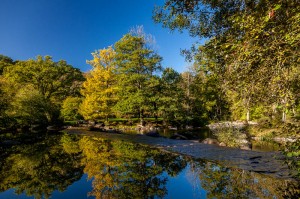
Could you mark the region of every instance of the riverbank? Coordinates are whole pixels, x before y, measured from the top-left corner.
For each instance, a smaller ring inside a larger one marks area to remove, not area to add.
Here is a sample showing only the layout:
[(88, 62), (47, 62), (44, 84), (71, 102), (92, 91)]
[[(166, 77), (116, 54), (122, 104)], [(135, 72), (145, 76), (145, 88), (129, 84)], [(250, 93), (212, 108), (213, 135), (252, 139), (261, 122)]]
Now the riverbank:
[(273, 176), (279, 178), (290, 179), (295, 172), (289, 169), (287, 165), (284, 163), (285, 157), (279, 152), (261, 152), (245, 150), (234, 148), (224, 147), (213, 145), (204, 144), (194, 140), (175, 140), (159, 137), (154, 138), (149, 136), (121, 134), (104, 132), (93, 132), (85, 130), (75, 129), (67, 129), (63, 131), (72, 134), (76, 134), (90, 136), (97, 136), (104, 139), (115, 140), (122, 140), (127, 142), (131, 142), (143, 144), (158, 148), (165, 151), (184, 155), (215, 162), (224, 166), (232, 168), (237, 168)]

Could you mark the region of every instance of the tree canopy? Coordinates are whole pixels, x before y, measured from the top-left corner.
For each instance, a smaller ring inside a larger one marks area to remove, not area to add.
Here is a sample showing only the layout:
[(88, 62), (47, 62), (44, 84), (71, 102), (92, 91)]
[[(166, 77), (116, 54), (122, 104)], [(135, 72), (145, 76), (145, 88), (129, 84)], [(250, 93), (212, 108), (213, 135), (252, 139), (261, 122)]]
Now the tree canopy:
[(188, 30), (191, 35), (200, 38), (207, 38), (208, 40), (204, 45), (192, 47), (192, 53), (201, 63), (200, 67), (207, 66), (210, 73), (214, 73), (220, 76), (223, 82), (223, 89), (237, 97), (233, 102), (240, 101), (247, 114), (249, 120), (249, 111), (260, 104), (262, 104), (267, 107), (278, 107), (283, 114), (282, 120), (285, 121), (285, 113), (296, 105), (298, 92), (295, 92), (294, 85), (299, 84), (298, 76), (299, 56), (299, 18), (300, 2), (289, 0), (263, 1), (236, 1), (228, 0), (224, 1), (172, 0), (167, 0), (164, 5), (155, 9), (153, 18), (157, 22), (171, 29)]
[(87, 62), (94, 68), (87, 75), (81, 91), (82, 95), (85, 97), (80, 107), (80, 113), (87, 119), (97, 119), (105, 118), (107, 119), (109, 115), (112, 115), (112, 108), (116, 103), (118, 98), (117, 93), (118, 89), (117, 80), (117, 68), (115, 62), (115, 51), (112, 47), (108, 47), (110, 48), (100, 50), (92, 54), (94, 59)]
[[(69, 96), (80, 96), (79, 89), (84, 78), (79, 69), (74, 68), (65, 61), (63, 60), (56, 62), (54, 62), (50, 56), (37, 56), (36, 60), (32, 59), (24, 61), (13, 61), (12, 59), (2, 56), (1, 62), (9, 63), (3, 69), (3, 73), (0, 78), (1, 80), (1, 91), (2, 95), (1, 102), (2, 106), (1, 111), (1, 120), (7, 121), (7, 118), (16, 119), (17, 125), (29, 125), (35, 123), (39, 123), (46, 124), (58, 122), (60, 115), (60, 109), (64, 100)], [(10, 125), (5, 122), (1, 122), (4, 127)]]

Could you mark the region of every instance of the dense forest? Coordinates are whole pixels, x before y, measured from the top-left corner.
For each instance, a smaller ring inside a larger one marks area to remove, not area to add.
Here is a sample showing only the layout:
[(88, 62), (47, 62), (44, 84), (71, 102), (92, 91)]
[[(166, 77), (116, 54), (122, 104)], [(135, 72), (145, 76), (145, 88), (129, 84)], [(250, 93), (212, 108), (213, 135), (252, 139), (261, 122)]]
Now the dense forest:
[(188, 59), (194, 62), (186, 72), (178, 73), (171, 67), (161, 66), (162, 58), (154, 48), (151, 35), (145, 33), (141, 27), (134, 28), (113, 45), (96, 51), (92, 53), (93, 59), (86, 62), (92, 66), (92, 71), (84, 73), (63, 61), (54, 62), (50, 56), (38, 56), (34, 59), (24, 60), (14, 60), (2, 54), (0, 58), (0, 104), (0, 121), (2, 129), (13, 128), (20, 128), (34, 124), (59, 124), (65, 121), (84, 119), (97, 121), (112, 118), (140, 119), (151, 118), (162, 121), (166, 124), (180, 124), (196, 126), (202, 126), (212, 122), (228, 120), (258, 121), (269, 125), (288, 124), (294, 127), (297, 123), (300, 112), (299, 90), (300, 86), (299, 54), (300, 38), (300, 2), (289, 0), (263, 1), (231, 1), (167, 0), (163, 6), (154, 8), (153, 20), (172, 30), (189, 31), (190, 35), (199, 39), (206, 38), (206, 43), (202, 45), (196, 43), (191, 49), (181, 51)]

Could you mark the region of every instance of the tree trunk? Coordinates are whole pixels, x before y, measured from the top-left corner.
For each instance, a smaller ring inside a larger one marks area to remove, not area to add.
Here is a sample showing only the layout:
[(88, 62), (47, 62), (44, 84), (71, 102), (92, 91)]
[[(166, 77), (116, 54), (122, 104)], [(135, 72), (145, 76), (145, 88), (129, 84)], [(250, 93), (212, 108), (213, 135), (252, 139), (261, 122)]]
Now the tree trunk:
[(282, 122), (286, 123), (284, 122), (286, 122), (286, 117), (287, 105), (288, 99), (287, 101), (287, 97), (286, 95), (283, 101), (282, 100), (283, 104), (282, 102), (284, 109), (283, 107), (282, 118)]
[(247, 110), (246, 119), (248, 123), (250, 120), (250, 110)]
[(287, 111), (283, 110), (282, 117), (282, 122), (284, 122), (285, 124), (286, 120), (286, 112)]
[(294, 107), (292, 110), (293, 114), (293, 116), (296, 116), (296, 112)]

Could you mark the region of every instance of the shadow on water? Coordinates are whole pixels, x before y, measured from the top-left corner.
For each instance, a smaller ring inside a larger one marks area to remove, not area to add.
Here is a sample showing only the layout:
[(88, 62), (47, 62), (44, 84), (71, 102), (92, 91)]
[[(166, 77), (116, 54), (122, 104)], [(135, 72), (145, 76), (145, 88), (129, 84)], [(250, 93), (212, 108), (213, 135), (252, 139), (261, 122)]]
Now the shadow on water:
[(10, 137), (11, 145), (3, 145), (4, 141), (3, 135), (1, 139), (0, 188), (0, 197), (19, 198), (14, 193), (37, 198), (64, 198), (79, 182), (81, 187), (86, 187), (85, 189), (78, 189), (72, 194), (72, 198), (83, 198), (78, 192), (82, 190), (85, 197), (100, 198), (200, 198), (299, 198), (299, 186), (296, 180), (278, 179), (260, 174), (237, 169), (227, 168), (214, 163), (201, 160), (196, 160), (151, 148), (147, 146), (120, 141), (110, 141), (98, 137), (63, 134), (42, 134), (35, 140), (36, 135), (32, 136), (31, 143), (29, 134), (25, 141)]

